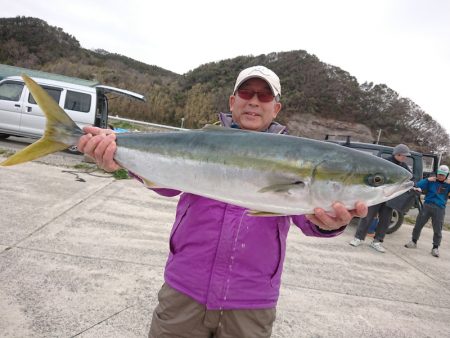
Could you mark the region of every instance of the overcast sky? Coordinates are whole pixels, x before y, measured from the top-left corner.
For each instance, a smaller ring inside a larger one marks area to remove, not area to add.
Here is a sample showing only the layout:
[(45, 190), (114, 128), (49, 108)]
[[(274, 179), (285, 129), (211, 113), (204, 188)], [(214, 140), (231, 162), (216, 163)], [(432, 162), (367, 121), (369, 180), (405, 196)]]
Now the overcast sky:
[(74, 36), (84, 48), (100, 48), (181, 74), (208, 62), (217, 61), (242, 55), (255, 55), (295, 50), (303, 50), (315, 55), (322, 61), (344, 69), (357, 78), (359, 83), (365, 82), (384, 83), (404, 97), (408, 97), (420, 106), (450, 133), (450, 114), (447, 103), (450, 92), (450, 1), (446, 0), (279, 0), (274, 1), (262, 0), (163, 0), (157, 1), (119, 0), (89, 0), (44, 0), (0, 0), (1, 17), (30, 16), (40, 18)]

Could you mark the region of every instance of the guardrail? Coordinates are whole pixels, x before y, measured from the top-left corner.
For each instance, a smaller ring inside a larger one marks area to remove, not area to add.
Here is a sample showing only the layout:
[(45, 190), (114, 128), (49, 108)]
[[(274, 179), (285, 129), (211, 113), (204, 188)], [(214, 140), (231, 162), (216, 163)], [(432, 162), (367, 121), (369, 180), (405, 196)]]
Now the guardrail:
[(108, 116), (108, 118), (114, 120), (127, 122), (131, 123), (136, 124), (147, 126), (152, 128), (168, 130), (175, 130), (179, 131), (182, 130), (186, 130), (186, 128), (175, 127), (171, 126), (158, 124), (141, 121), (129, 119), (127, 118), (122, 118), (116, 115), (117, 116)]

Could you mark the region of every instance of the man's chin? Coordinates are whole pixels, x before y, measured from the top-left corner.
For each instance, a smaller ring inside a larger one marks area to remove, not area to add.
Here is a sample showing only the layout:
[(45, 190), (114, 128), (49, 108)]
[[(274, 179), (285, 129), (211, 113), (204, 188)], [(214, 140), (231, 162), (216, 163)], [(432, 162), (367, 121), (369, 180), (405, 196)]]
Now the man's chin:
[(264, 129), (265, 128), (262, 128), (260, 124), (252, 123), (242, 123), (241, 125), (241, 129), (255, 131), (260, 131)]
[(251, 118), (247, 119), (242, 119), (240, 124), (242, 129), (253, 130), (258, 131), (263, 129), (262, 126), (261, 120), (257, 118)]

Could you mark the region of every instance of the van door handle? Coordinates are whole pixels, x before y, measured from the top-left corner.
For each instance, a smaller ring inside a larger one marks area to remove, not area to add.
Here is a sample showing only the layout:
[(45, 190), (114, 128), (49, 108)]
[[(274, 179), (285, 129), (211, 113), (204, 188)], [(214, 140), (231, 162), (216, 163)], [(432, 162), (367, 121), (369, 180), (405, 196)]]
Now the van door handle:
[(16, 104), (13, 106), (17, 107), (20, 107), (20, 104)]
[(25, 108), (27, 108), (27, 112), (31, 112), (32, 111), (32, 107), (28, 106)]

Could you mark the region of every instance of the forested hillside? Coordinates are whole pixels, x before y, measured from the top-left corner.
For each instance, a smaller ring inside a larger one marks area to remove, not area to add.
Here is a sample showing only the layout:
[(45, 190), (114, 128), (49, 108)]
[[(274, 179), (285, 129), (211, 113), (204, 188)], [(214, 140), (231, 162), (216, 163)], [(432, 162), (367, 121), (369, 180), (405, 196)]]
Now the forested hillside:
[[(159, 123), (179, 126), (182, 117), (186, 127), (197, 127), (216, 120), (216, 112), (228, 110), (228, 98), (238, 72), (245, 67), (261, 64), (273, 69), (281, 78), (283, 111), (279, 121), (286, 124), (289, 119), (298, 122), (290, 125), (291, 131), (297, 135), (302, 135), (301, 129), (291, 130), (307, 116), (312, 116), (329, 121), (359, 123), (367, 126), (372, 135), (377, 135), (378, 130), (382, 129), (382, 140), (387, 143), (406, 143), (418, 151), (450, 151), (449, 136), (442, 127), (410, 99), (404, 98), (386, 85), (369, 83), (359, 84), (355, 77), (338, 67), (321, 62), (319, 58), (302, 50), (255, 56), (242, 56), (202, 65), (186, 74), (180, 75), (153, 65), (148, 65), (121, 55), (102, 50), (89, 50), (82, 48), (76, 38), (64, 32), (61, 28), (50, 26), (44, 21), (36, 18), (17, 17), (13, 18), (0, 18), (0, 63), (46, 71), (92, 80), (141, 93), (148, 97), (145, 104), (117, 98), (111, 106), (112, 114)], [(324, 134), (317, 134), (314, 138), (323, 139)], [(332, 124), (328, 132), (333, 133)]]

